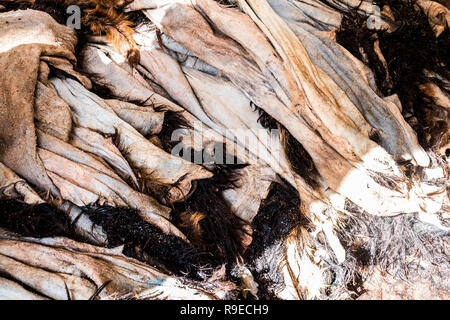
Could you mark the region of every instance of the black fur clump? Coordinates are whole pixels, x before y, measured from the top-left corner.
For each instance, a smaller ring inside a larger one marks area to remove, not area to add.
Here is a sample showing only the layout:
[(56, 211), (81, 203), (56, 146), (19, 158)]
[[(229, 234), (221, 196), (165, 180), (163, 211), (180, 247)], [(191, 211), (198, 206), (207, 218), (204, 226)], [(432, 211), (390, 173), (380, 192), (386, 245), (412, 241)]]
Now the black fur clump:
[(315, 187), (318, 185), (317, 180), (319, 174), (317, 169), (311, 157), (302, 144), (289, 133), (290, 132), (280, 125), (281, 130), (280, 131), (282, 139), (282, 144), (287, 157), (290, 164), (295, 173), (296, 173), (305, 179), (305, 180), (310, 186)]
[(129, 256), (156, 266), (177, 275), (181, 275), (198, 280), (202, 277), (201, 270), (210, 268), (214, 263), (207, 254), (202, 254), (197, 250), (178, 237), (164, 233), (158, 228), (142, 220), (134, 210), (126, 208), (116, 208), (108, 206), (89, 206), (82, 209), (90, 218), (94, 223), (100, 225), (108, 236), (108, 247), (116, 247), (120, 245), (125, 245), (123, 252)]
[(257, 215), (254, 219), (251, 225), (253, 232), (253, 240), (246, 252), (244, 258), (253, 274), (258, 285), (258, 294), (260, 299), (277, 299), (273, 291), (284, 283), (280, 277), (278, 267), (280, 262), (280, 258), (283, 254), (283, 242), (293, 229), (298, 226), (304, 226), (309, 228), (310, 221), (300, 214), (300, 199), (296, 190), (287, 183), (280, 184), (274, 182), (271, 186), (267, 198), (263, 200)]
[[(367, 17), (360, 16), (354, 11), (345, 15), (341, 26), (336, 35), (337, 42), (343, 46), (355, 56), (366, 63), (374, 73), (378, 89), (385, 95), (398, 94), (403, 107), (403, 115), (418, 134), (419, 142), (423, 147), (432, 148), (436, 151), (440, 146), (441, 138), (448, 130), (448, 114), (445, 110), (445, 106), (440, 107), (435, 105), (432, 98), (427, 96), (419, 86), (430, 81), (438, 85), (445, 93), (450, 94), (449, 88), (444, 85), (438, 78), (450, 79), (450, 33), (448, 29), (437, 38), (431, 28), (426, 15), (420, 7), (414, 1), (398, 0), (379, 0), (376, 4), (381, 8), (385, 5), (389, 6), (397, 26), (394, 32), (382, 31), (374, 31), (367, 28)], [(374, 50), (374, 42), (379, 40), (379, 47), (387, 63), (386, 69)], [(425, 74), (425, 70), (432, 72), (439, 77), (431, 77)], [(446, 113), (441, 117), (435, 117), (440, 113)], [(361, 51), (365, 52), (365, 57), (362, 56)], [(444, 146), (446, 141), (442, 141)]]
[(252, 107), (258, 112), (259, 116), (258, 121), (263, 127), (269, 130), (274, 130), (278, 129), (278, 123), (275, 119), (262, 109), (261, 108), (256, 106), (252, 101), (251, 103)]
[(253, 106), (259, 114), (258, 122), (265, 128), (269, 130), (280, 130), (283, 147), (290, 164), (295, 172), (305, 179), (305, 181), (313, 187), (317, 185), (317, 178), (319, 174), (311, 157), (301, 143), (296, 139), (292, 135), (287, 129), (262, 109), (253, 105)]
[[(222, 192), (227, 189), (235, 188), (238, 177), (236, 170), (241, 165), (216, 165), (213, 171), (214, 175), (212, 178), (195, 181), (196, 185), (195, 190), (189, 198), (183, 202), (174, 204), (176, 221), (182, 230), (189, 234), (192, 227), (200, 230), (200, 235), (194, 235), (193, 238), (197, 238), (196, 244), (204, 251), (210, 253), (214, 258), (218, 264), (226, 263), (233, 264), (238, 256), (242, 254), (242, 231), (243, 223), (232, 211), (229, 205), (223, 197)], [(186, 226), (186, 223), (181, 220), (182, 215), (189, 217), (196, 214), (204, 215), (202, 219), (198, 221), (198, 226)]]
[(294, 227), (300, 224), (304, 225), (308, 223), (299, 213), (300, 203), (300, 199), (296, 190), (287, 183), (283, 184), (272, 182), (268, 196), (262, 202), (257, 215), (252, 222), (253, 236), (253, 241), (249, 249), (254, 253), (258, 253), (258, 250), (263, 250), (273, 244), (276, 240), (283, 239), (291, 232)]
[(32, 205), (13, 199), (4, 199), (0, 201), (0, 227), (19, 234), (23, 236), (40, 238), (45, 237), (62, 236), (74, 238), (74, 229), (67, 215), (61, 211), (45, 203), (41, 204)]
[(154, 107), (155, 112), (163, 112), (165, 113), (163, 125), (161, 132), (157, 135), (162, 145), (162, 147), (165, 151), (170, 153), (175, 146), (180, 142), (172, 140), (172, 135), (175, 130), (180, 129), (192, 129), (192, 127), (189, 123), (183, 116), (180, 112), (169, 110), (166, 107), (163, 106), (159, 107)]

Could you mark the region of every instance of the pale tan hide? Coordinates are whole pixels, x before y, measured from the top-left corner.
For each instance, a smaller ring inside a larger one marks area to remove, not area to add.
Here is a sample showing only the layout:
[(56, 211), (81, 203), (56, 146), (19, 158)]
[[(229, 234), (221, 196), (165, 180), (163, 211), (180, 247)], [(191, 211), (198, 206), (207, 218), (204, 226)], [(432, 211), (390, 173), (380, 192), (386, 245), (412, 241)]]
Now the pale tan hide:
[[(0, 272), (11, 280), (0, 277), (1, 287), (0, 292), (0, 299), (12, 299), (16, 298), (29, 299), (86, 300), (92, 298), (105, 300), (122, 298), (153, 299), (181, 299), (206, 300), (223, 298), (231, 287), (225, 283), (214, 283), (209, 291), (193, 283), (186, 285), (176, 278), (165, 274), (154, 268), (122, 255), (122, 247), (107, 249), (77, 242), (66, 238), (45, 238), (39, 239), (25, 238), (0, 230)], [(22, 285), (30, 288), (35, 292), (31, 292)], [(103, 290), (98, 289), (104, 285)]]

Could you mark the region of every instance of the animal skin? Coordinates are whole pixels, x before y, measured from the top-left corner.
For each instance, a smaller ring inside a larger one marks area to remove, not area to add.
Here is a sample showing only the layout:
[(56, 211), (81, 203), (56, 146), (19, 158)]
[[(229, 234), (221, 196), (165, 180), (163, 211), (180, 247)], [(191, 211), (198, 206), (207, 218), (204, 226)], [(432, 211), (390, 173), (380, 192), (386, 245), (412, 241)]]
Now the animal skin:
[(139, 63), (140, 57), (140, 53), (136, 43), (133, 38), (134, 31), (133, 24), (121, 10), (125, 6), (133, 0), (21, 0), (17, 1), (7, 0), (2, 0), (0, 3), (7, 9), (22, 9), (29, 8), (44, 11), (50, 14), (60, 23), (65, 23), (68, 16), (67, 8), (72, 5), (76, 5), (80, 7), (82, 11), (81, 23), (82, 27), (81, 33), (98, 36), (106, 36), (106, 40), (111, 43), (116, 50), (126, 57), (131, 65), (135, 65)]
[[(86, 16), (83, 17), (83, 23), (88, 26), (95, 35), (100, 35), (105, 34), (107, 41), (111, 42), (115, 49), (126, 56), (131, 65), (135, 65), (139, 63), (140, 55), (137, 45), (133, 38), (134, 31), (132, 27), (132, 22), (126, 19), (126, 16), (118, 11), (120, 8), (133, 1), (129, 0), (87, 0), (91, 5), (95, 5), (95, 8), (85, 10)], [(76, 3), (81, 1), (75, 0), (66, 0), (66, 2), (74, 2)]]

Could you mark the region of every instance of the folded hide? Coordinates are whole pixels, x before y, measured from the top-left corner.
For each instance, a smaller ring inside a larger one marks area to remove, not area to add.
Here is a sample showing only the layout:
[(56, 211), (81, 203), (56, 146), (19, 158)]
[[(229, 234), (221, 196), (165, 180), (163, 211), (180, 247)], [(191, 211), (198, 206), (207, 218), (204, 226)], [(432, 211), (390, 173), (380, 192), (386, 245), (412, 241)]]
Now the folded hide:
[[(181, 199), (190, 192), (192, 180), (210, 177), (211, 173), (204, 169), (167, 154), (150, 143), (131, 126), (116, 115), (115, 111), (147, 134), (157, 133), (161, 130), (164, 114), (156, 112), (150, 107), (145, 111), (133, 106), (134, 111), (126, 112), (131, 106), (111, 101), (112, 108), (102, 100), (93, 96), (85, 89), (91, 87), (90, 80), (71, 69), (76, 62), (74, 54), (77, 39), (73, 30), (58, 24), (47, 14), (39, 11), (27, 10), (0, 14), (0, 63), (5, 71), (0, 78), (1, 85), (0, 122), (0, 159), (4, 165), (33, 185), (40, 191), (50, 191), (56, 198), (68, 201), (63, 209), (75, 220), (76, 205), (83, 206), (98, 202), (137, 209), (143, 219), (160, 227), (164, 232), (174, 234), (184, 239), (184, 235), (168, 221), (170, 209), (161, 205), (154, 198), (135, 190), (140, 188), (138, 181), (128, 161), (138, 169), (142, 169), (141, 176), (159, 180), (161, 184), (176, 185), (169, 195), (174, 199)], [(82, 118), (79, 114), (74, 114), (70, 107), (50, 85), (48, 78), (51, 69), (60, 72), (80, 81), (70, 80), (79, 85), (76, 90), (87, 93), (93, 106), (97, 100), (105, 109), (95, 108)], [(13, 183), (9, 182), (7, 192), (11, 195), (19, 193), (26, 201), (43, 202), (20, 181)], [(107, 135), (113, 135), (118, 131), (120, 136), (119, 149), (110, 141), (103, 136), (86, 128), (73, 127), (72, 120), (78, 125), (97, 123), (94, 129)], [(84, 221), (80, 230), (89, 225), (88, 219)], [(131, 188), (121, 177), (133, 184), (135, 189)], [(150, 160), (156, 163), (149, 167)], [(135, 120), (145, 114), (144, 119)], [(2, 167), (3, 174), (8, 171)], [(120, 148), (128, 160), (123, 157)]]
[(0, 287), (0, 299), (13, 299), (17, 297), (31, 299), (85, 300), (90, 299), (181, 299), (206, 300), (224, 298), (234, 286), (230, 284), (217, 282), (209, 284), (209, 288), (193, 282), (187, 286), (178, 279), (165, 274), (154, 268), (127, 257), (121, 253), (122, 247), (111, 249), (106, 249), (75, 241), (65, 238), (47, 238), (37, 239), (20, 237), (0, 229)]
[[(46, 203), (28, 184), (28, 183), (19, 177), (10, 169), (0, 162), (0, 199), (16, 199), (32, 206), (42, 204)], [(69, 219), (74, 225), (74, 229), (76, 233), (92, 243), (99, 244), (103, 244), (107, 243), (106, 235), (102, 231), (101, 227), (94, 225), (81, 209), (67, 201), (60, 203), (60, 201), (56, 201), (56, 206), (68, 215)], [(2, 213), (7, 214), (8, 212)]]
[[(48, 65), (66, 72), (77, 78), (89, 88), (90, 84), (88, 79), (72, 70), (72, 64), (76, 61), (73, 53), (77, 41), (74, 31), (64, 26), (57, 24), (48, 14), (38, 11), (28, 10), (7, 12), (0, 15), (0, 66), (2, 71), (0, 79), (0, 161), (31, 183), (46, 191), (51, 191), (53, 195), (58, 195), (58, 191), (47, 175), (36, 151), (35, 125), (34, 121), (35, 93), (40, 94), (43, 88), (38, 81), (46, 81)], [(67, 136), (66, 127), (59, 132), (62, 138)], [(37, 111), (46, 112), (40, 103)], [(45, 116), (36, 116), (42, 120)]]
[[(424, 69), (406, 60), (407, 66), (424, 76), (412, 91), (427, 97), (426, 108), (416, 127), (406, 114), (411, 106), (406, 102), (402, 117), (403, 94), (383, 97), (368, 63), (366, 47), (360, 49), (363, 63), (335, 41), (348, 24), (368, 21), (367, 33), (378, 31), (379, 42), (368, 42), (388, 74), (393, 61), (380, 36), (419, 32), (394, 20), (396, 1), (379, 8), (370, 0), (232, 0), (232, 7), (215, 0), (134, 0), (124, 10), (143, 10), (128, 17), (136, 24), (133, 36), (140, 50), (140, 62), (131, 64), (100, 36), (87, 36), (75, 59), (76, 34), (43, 12), (30, 10), (0, 13), (0, 66), (6, 73), (0, 76), (0, 203), (0, 283), (0, 299), (247, 299), (249, 294), (262, 299), (447, 298), (449, 290), (449, 230), (448, 171), (445, 158), (448, 154), (448, 81), (432, 63)], [(441, 43), (448, 27), (448, 10), (433, 1), (415, 0), (411, 12), (423, 8), (420, 18), (434, 42)], [(50, 215), (51, 227), (62, 228), (56, 216), (62, 213), (63, 231), (44, 235), (35, 232)], [(431, 146), (425, 152), (409, 124), (420, 134), (421, 144)]]
[(44, 202), (39, 196), (24, 180), (19, 177), (10, 169), (0, 162), (0, 198), (6, 197), (9, 198), (18, 198), (29, 204), (38, 204)]
[(93, 130), (101, 132), (106, 135), (116, 135), (118, 147), (124, 156), (136, 170), (138, 170), (142, 179), (155, 180), (168, 186), (175, 185), (170, 192), (170, 197), (173, 201), (182, 199), (189, 194), (192, 186), (191, 182), (195, 180), (211, 177), (212, 173), (198, 165), (194, 164), (183, 159), (169, 154), (154, 145), (146, 139), (130, 125), (118, 117), (112, 108), (102, 99), (96, 95), (88, 91), (76, 81), (67, 78), (65, 79), (53, 78), (51, 81), (57, 92), (69, 105), (72, 109), (76, 117), (78, 124)]
[[(180, 106), (154, 91), (150, 84), (141, 82), (142, 76), (131, 71), (114, 60), (112, 56), (107, 56), (105, 52), (109, 52), (109, 49), (90, 44), (83, 48), (81, 64), (84, 72), (90, 75), (95, 83), (106, 88), (117, 98), (123, 101), (132, 102), (137, 102), (147, 107), (163, 108), (177, 113), (185, 119), (191, 128), (180, 128), (173, 133), (171, 138), (175, 141), (179, 142), (178, 149), (186, 149), (191, 148), (197, 151), (209, 150), (213, 149), (216, 143), (225, 143), (226, 152), (232, 156), (236, 156), (242, 163), (256, 163), (257, 159), (246, 150), (225, 137), (207, 125), (203, 125), (203, 122), (198, 120), (203, 114), (194, 115), (186, 111)], [(206, 122), (216, 128), (216, 126), (205, 116)], [(140, 127), (135, 127), (139, 131)]]
[[(252, 3), (252, 8), (245, 2), (239, 2), (252, 19), (232, 9), (226, 9), (209, 0), (187, 1), (136, 1), (130, 8), (147, 8), (144, 12), (158, 28), (192, 53), (224, 74), (256, 104), (278, 121), (302, 144), (311, 156), (326, 185), (371, 213), (379, 215), (393, 215), (405, 212), (416, 212), (421, 210), (421, 198), (414, 194), (408, 195), (405, 178), (391, 156), (384, 149), (369, 138), (372, 132), (371, 126), (344, 92), (322, 69), (314, 65), (302, 43), (282, 18), (275, 13), (266, 1)], [(413, 156), (419, 164), (428, 165), (430, 159), (419, 145), (413, 131), (406, 124), (404, 128), (405, 140), (398, 145), (409, 150), (395, 153), (397, 158)], [(230, 38), (216, 35), (197, 8), (208, 17), (212, 25)], [(398, 119), (404, 123), (397, 106), (391, 104), (392, 110)], [(246, 28), (240, 29), (241, 23), (246, 23)], [(245, 29), (253, 32), (241, 32)], [(271, 42), (267, 42), (265, 35)]]

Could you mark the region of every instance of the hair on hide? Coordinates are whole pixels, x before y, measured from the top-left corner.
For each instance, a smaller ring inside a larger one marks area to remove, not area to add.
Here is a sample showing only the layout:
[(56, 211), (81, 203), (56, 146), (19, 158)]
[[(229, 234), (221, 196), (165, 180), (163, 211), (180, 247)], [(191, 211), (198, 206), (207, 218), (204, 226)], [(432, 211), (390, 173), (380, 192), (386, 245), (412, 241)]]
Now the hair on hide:
[(180, 112), (169, 110), (163, 106), (155, 106), (154, 109), (157, 112), (164, 112), (164, 119), (163, 126), (161, 132), (157, 135), (160, 141), (163, 149), (167, 152), (171, 152), (174, 147), (180, 142), (172, 140), (172, 135), (175, 130), (180, 129), (192, 129), (192, 127), (189, 123)]
[(380, 217), (367, 214), (349, 202), (346, 209), (354, 214), (347, 216), (344, 227), (337, 230), (340, 239), (347, 252), (346, 261), (340, 265), (331, 265), (331, 270), (335, 273), (334, 287), (340, 287), (333, 296), (343, 294), (342, 288), (346, 288), (353, 298), (364, 293), (363, 280), (370, 278), (377, 269), (383, 274), (389, 274), (394, 278), (400, 281), (419, 281), (423, 280), (430, 281), (438, 289), (445, 285), (445, 281), (450, 275), (450, 260), (448, 251), (450, 235), (435, 227), (420, 221), (415, 214), (405, 214), (393, 217)]
[(363, 212), (348, 217), (345, 229), (341, 230), (340, 235), (344, 243), (356, 252), (365, 252), (364, 256), (357, 258), (361, 267), (367, 268), (378, 266), (384, 272), (388, 272), (401, 279), (413, 279), (417, 277), (428, 277), (432, 275), (428, 270), (424, 272), (423, 264), (427, 263), (431, 266), (435, 266), (450, 275), (450, 259), (448, 253), (450, 234), (429, 224), (420, 221), (415, 214), (405, 214), (394, 217), (381, 217), (373, 216)]
[(214, 176), (211, 178), (196, 181), (195, 191), (185, 201), (174, 204), (175, 223), (193, 242), (201, 250), (210, 254), (220, 263), (228, 263), (230, 267), (243, 252), (242, 243), (243, 232), (242, 228), (244, 224), (232, 211), (229, 205), (223, 197), (222, 191), (235, 187), (238, 176), (235, 170), (240, 165), (215, 165), (213, 170)]
[(202, 280), (206, 278), (204, 272), (209, 270), (218, 265), (215, 261), (213, 257), (202, 253), (185, 242), (181, 239), (175, 236), (165, 234), (158, 228), (142, 220), (135, 211), (127, 208), (116, 208), (108, 206), (90, 206), (82, 208), (93, 222), (101, 226), (107, 235), (108, 239), (108, 246), (113, 247), (124, 245), (123, 254), (148, 263), (152, 265), (156, 265), (160, 268), (173, 274), (179, 275), (198, 280)]
[(282, 184), (273, 182), (268, 195), (262, 202), (258, 212), (251, 225), (253, 232), (252, 237), (253, 239), (244, 256), (244, 259), (252, 272), (258, 285), (258, 295), (260, 299), (276, 299), (275, 292), (279, 290), (283, 285), (279, 268), (281, 258), (284, 254), (284, 241), (290, 234), (295, 227), (300, 226), (309, 227), (310, 221), (300, 214), (300, 199), (296, 190), (286, 182)]
[[(394, 217), (381, 217), (373, 216), (361, 211), (349, 202), (346, 209), (352, 213), (336, 227), (337, 234), (346, 252), (346, 259), (340, 265), (332, 253), (316, 264), (321, 273), (324, 284), (324, 289), (317, 298), (324, 299), (345, 299), (356, 298), (365, 292), (364, 283), (378, 268), (402, 281), (427, 280), (441, 290), (449, 290), (445, 286), (445, 280), (450, 276), (449, 239), (450, 234), (420, 221), (414, 214), (407, 214)], [(275, 299), (276, 294), (285, 286), (279, 268), (283, 262), (286, 242), (294, 230), (300, 228), (310, 232), (315, 229), (308, 219), (299, 213), (300, 200), (295, 189), (288, 185), (273, 183), (268, 196), (262, 203), (259, 211), (252, 224), (253, 240), (244, 257), (259, 286), (259, 299)], [(307, 242), (298, 241), (299, 250), (322, 250), (331, 253), (325, 237), (319, 232), (316, 236), (310, 237)], [(300, 290), (300, 297), (307, 293)]]
[[(388, 6), (398, 27), (393, 31), (374, 31), (367, 28), (366, 17), (360, 16), (355, 10), (344, 16), (341, 26), (336, 35), (337, 42), (343, 46), (359, 59), (364, 62), (373, 70), (378, 88), (386, 96), (393, 94), (398, 94), (403, 107), (402, 111), (405, 118), (417, 133), (421, 145), (445, 156), (450, 142), (449, 127), (449, 116), (446, 106), (438, 106), (432, 97), (421, 87), (430, 82), (436, 84), (445, 94), (450, 95), (450, 87), (440, 79), (450, 79), (449, 63), (450, 51), (450, 32), (448, 28), (437, 38), (429, 24), (428, 19), (422, 8), (413, 1), (399, 0), (384, 0), (376, 2), (379, 7)], [(374, 50), (374, 41), (378, 41), (379, 47), (387, 64), (387, 70)]]
[(43, 11), (49, 14), (59, 23), (65, 25), (68, 17), (67, 8), (72, 5), (76, 5), (80, 7), (82, 11), (81, 23), (82, 27), (81, 30), (76, 30), (81, 39), (88, 34), (99, 35), (105, 35), (107, 40), (112, 44), (117, 51), (126, 56), (131, 65), (136, 65), (140, 61), (140, 53), (137, 45), (133, 37), (133, 22), (129, 20), (127, 15), (121, 12), (120, 9), (131, 1), (129, 0), (23, 0), (14, 2), (8, 1), (0, 1), (0, 4), (9, 10), (25, 9), (28, 8)]
[(288, 160), (293, 170), (298, 174), (304, 178), (307, 183), (314, 187), (318, 184), (316, 179), (319, 175), (317, 170), (311, 157), (298, 140), (293, 137), (288, 130), (287, 130), (277, 121), (262, 109), (256, 106), (251, 102), (252, 106), (259, 114), (258, 122), (265, 128), (268, 130), (280, 130), (280, 138)]
[(0, 227), (27, 237), (34, 237), (39, 238), (43, 237), (62, 236), (74, 238), (76, 234), (68, 216), (61, 211), (56, 209), (47, 203), (31, 205), (14, 199), (2, 199), (0, 202)]

